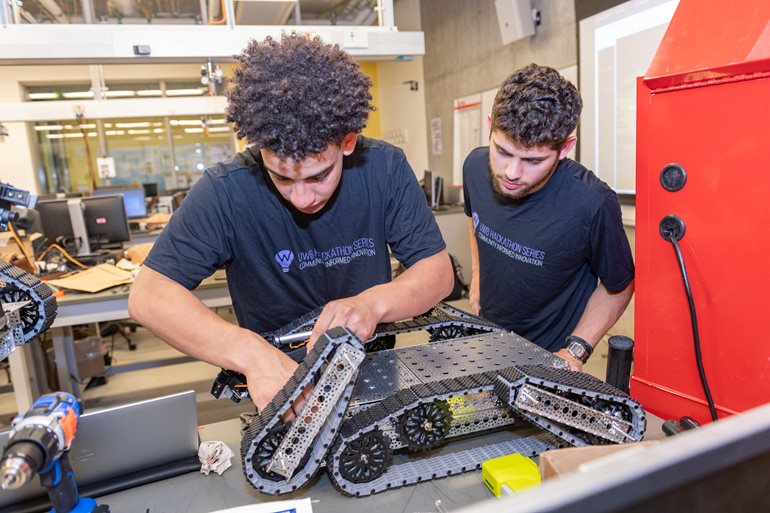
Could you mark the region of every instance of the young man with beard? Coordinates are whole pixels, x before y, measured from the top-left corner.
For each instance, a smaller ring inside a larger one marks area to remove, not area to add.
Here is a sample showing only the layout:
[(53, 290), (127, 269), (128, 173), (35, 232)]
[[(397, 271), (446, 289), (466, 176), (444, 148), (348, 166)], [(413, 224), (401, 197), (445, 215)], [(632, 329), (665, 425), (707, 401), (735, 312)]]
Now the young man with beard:
[[(378, 323), (395, 321), (423, 313), (447, 295), (453, 286), (453, 272), (443, 240), (414, 174), (400, 148), (360, 136), (371, 109), (370, 80), (352, 59), (338, 48), (304, 36), (289, 35), (278, 41), (251, 42), (242, 55), (228, 96), (227, 119), (250, 146), (231, 160), (209, 168), (191, 190), (154, 246), (130, 292), (129, 314), (175, 348), (196, 358), (245, 375), (252, 401), (262, 409), (292, 375), (298, 363), (257, 335), (277, 328), (324, 304), (309, 344), (331, 327), (346, 326), (362, 340), (369, 339)], [(228, 323), (206, 308), (190, 291), (222, 265), (227, 269), (227, 280), (239, 326)], [(389, 250), (408, 269), (391, 282)]]
[(576, 144), (574, 133), (583, 104), (576, 88), (551, 68), (531, 64), (510, 75), (497, 93), (489, 120), (490, 145), (472, 151), (464, 163), (465, 212), (469, 217), (470, 240), (472, 256), (471, 305), (475, 312), (553, 352), (567, 361), (573, 369), (580, 370), (601, 338), (623, 313), (633, 295), (634, 267), (629, 244), (622, 225), (619, 201), (615, 193), (584, 166), (566, 157)]

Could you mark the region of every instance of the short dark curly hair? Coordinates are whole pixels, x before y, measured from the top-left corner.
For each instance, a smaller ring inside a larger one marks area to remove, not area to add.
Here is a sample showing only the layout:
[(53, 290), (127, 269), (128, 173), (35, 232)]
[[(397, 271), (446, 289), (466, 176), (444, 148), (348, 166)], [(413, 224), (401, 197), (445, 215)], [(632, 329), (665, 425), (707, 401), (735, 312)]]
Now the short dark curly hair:
[(552, 68), (532, 63), (518, 70), (506, 79), (497, 93), (492, 110), (492, 129), (498, 129), (515, 143), (526, 148), (548, 146), (554, 149), (560, 149), (569, 136), (576, 128), (582, 108), (582, 101), (576, 87)]
[(340, 144), (349, 132), (359, 133), (365, 126), (371, 106), (371, 79), (361, 71), (359, 65), (336, 45), (325, 44), (318, 38), (309, 38), (298, 34), (284, 35), (279, 42), (269, 37), (262, 42), (251, 40), (243, 53), (236, 57), (239, 64), (228, 92), (227, 121), (233, 123), (238, 138), (245, 138), (249, 143), (275, 152), (281, 159), (288, 158), (299, 160), (324, 151), (330, 143)]

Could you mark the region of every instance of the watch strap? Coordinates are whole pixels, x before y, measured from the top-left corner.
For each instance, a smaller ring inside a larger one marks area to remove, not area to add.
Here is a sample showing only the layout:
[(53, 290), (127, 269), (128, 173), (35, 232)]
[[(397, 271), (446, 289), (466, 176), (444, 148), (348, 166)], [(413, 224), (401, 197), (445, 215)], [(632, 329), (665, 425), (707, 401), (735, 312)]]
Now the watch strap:
[(589, 359), (593, 352), (593, 348), (588, 342), (583, 339), (575, 335), (571, 335), (566, 338), (567, 344), (565, 345), (569, 346), (572, 343), (578, 344), (585, 349), (585, 357), (582, 361), (583, 364)]

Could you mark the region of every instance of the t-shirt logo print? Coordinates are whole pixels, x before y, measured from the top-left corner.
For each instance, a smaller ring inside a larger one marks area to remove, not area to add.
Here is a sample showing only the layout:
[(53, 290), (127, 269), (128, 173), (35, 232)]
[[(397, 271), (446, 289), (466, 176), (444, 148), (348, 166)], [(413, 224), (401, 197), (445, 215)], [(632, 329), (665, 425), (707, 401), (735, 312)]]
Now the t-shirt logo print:
[(474, 231), (477, 229), (479, 222), (479, 217), (477, 212), (473, 212), (472, 215), (472, 219)]
[(282, 271), (285, 273), (289, 272), (290, 266), (294, 258), (294, 254), (289, 250), (281, 250), (275, 254), (275, 259), (281, 267)]

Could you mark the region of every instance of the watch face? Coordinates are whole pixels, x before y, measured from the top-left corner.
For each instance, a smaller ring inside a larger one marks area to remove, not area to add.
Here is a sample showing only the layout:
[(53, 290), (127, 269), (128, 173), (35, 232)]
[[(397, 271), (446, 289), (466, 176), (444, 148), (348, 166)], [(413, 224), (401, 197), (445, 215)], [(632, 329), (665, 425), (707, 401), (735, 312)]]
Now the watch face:
[(586, 352), (585, 348), (581, 344), (574, 342), (569, 344), (567, 349), (568, 353), (580, 360), (582, 359)]

